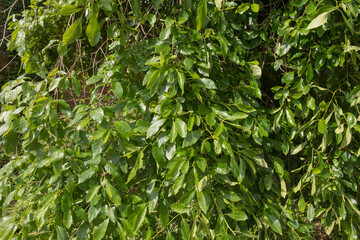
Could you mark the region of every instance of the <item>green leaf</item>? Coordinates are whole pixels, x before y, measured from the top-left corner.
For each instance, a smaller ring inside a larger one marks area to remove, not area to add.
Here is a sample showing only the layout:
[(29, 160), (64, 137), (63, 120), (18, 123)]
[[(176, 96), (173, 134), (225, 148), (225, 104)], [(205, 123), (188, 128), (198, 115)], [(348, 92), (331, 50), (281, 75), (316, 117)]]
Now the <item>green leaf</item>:
[(147, 206), (143, 207), (141, 207), (131, 215), (129, 217), (129, 221), (128, 219), (129, 224), (132, 228), (134, 234), (138, 229), (139, 229), (143, 222), (144, 222), (147, 211)]
[(64, 228), (60, 226), (57, 226), (57, 239), (60, 240), (66, 240), (70, 239), (68, 237), (68, 235)]
[(318, 123), (318, 132), (322, 134), (325, 132), (327, 127), (325, 119), (321, 119)]
[(288, 121), (291, 125), (295, 126), (295, 121), (293, 113), (290, 109), (286, 107), (285, 114), (286, 112), (286, 117)]
[(185, 79), (184, 73), (177, 70), (176, 69), (177, 73), (178, 84), (182, 92), (182, 94), (184, 93), (184, 89)]
[(187, 69), (191, 69), (193, 66), (194, 62), (195, 61), (190, 58), (186, 57), (184, 60), (184, 65)]
[(151, 125), (148, 131), (147, 130), (147, 134), (146, 138), (149, 138), (156, 134), (164, 123), (166, 122), (166, 119), (161, 119), (159, 120), (158, 120), (151, 124)]
[(319, 27), (323, 25), (327, 22), (328, 16), (330, 12), (325, 12), (323, 13), (322, 13), (312, 20), (306, 29), (308, 30), (313, 29)]
[(171, 160), (174, 156), (176, 152), (176, 144), (174, 143), (172, 143), (167, 147), (166, 152), (166, 156), (168, 160)]
[(290, 5), (297, 7), (300, 7), (304, 5), (309, 1), (307, 0), (292, 0), (290, 3)]
[(272, 157), (274, 161), (274, 166), (275, 170), (281, 178), (284, 174), (284, 170), (283, 168), (284, 164), (282, 160), (283, 159), (281, 159), (277, 157)]
[(198, 195), (198, 196), (199, 205), (201, 209), (204, 213), (208, 213), (207, 212), (211, 204), (211, 199), (210, 194), (204, 191), (200, 191)]
[(280, 178), (281, 190), (281, 195), (284, 199), (285, 198), (287, 194), (287, 190), (285, 181), (282, 176), (278, 177)]
[(302, 213), (304, 212), (306, 207), (306, 203), (302, 194), (301, 194), (299, 199), (298, 206), (300, 212)]
[(109, 222), (109, 219), (106, 219), (105, 221), (94, 228), (93, 232), (93, 236), (92, 236), (94, 240), (100, 240), (104, 238)]
[(160, 32), (159, 36), (160, 40), (164, 41), (169, 38), (169, 37), (171, 33), (171, 27), (167, 27), (165, 28)]
[(315, 99), (312, 97), (311, 96), (307, 103), (307, 105), (310, 109), (315, 110), (315, 105), (316, 107), (315, 103)]
[(86, 35), (91, 45), (91, 46), (95, 46), (99, 41), (101, 37), (101, 31), (100, 33), (101, 27), (98, 21), (96, 14), (92, 14), (92, 15), (90, 18), (89, 23), (86, 29)]
[(67, 191), (64, 191), (64, 193), (61, 199), (61, 209), (64, 211), (62, 212), (66, 212), (71, 208), (72, 204), (72, 194)]
[(71, 5), (66, 5), (62, 7), (60, 13), (60, 14), (64, 16), (68, 16), (74, 14), (82, 9), (78, 8), (77, 8)]
[(259, 4), (251, 4), (251, 10), (256, 13), (259, 12), (260, 6), (259, 8)]
[(111, 201), (112, 202), (116, 205), (120, 205), (121, 201), (120, 193), (108, 182), (106, 182), (105, 185), (106, 192), (108, 195)]
[(135, 16), (138, 18), (141, 16), (140, 1), (141, 0), (131, 0), (132, 10)]
[(219, 44), (220, 42), (221, 53), (224, 58), (226, 57), (229, 49), (228, 46), (228, 42), (226, 38), (221, 35), (218, 35), (217, 40), (218, 38)]
[(68, 50), (66, 46), (64, 46), (62, 42), (60, 42), (57, 48), (57, 51), (60, 56), (65, 56), (67, 54)]
[(290, 154), (293, 155), (294, 155), (298, 153), (303, 150), (303, 149), (306, 145), (306, 142), (303, 143), (298, 145), (292, 149), (291, 150)]
[(73, 77), (72, 80), (72, 87), (74, 92), (77, 97), (80, 97), (81, 86), (79, 80), (75, 77)]
[(95, 121), (99, 123), (101, 123), (103, 119), (104, 115), (104, 112), (102, 108), (99, 108), (92, 110), (90, 113), (91, 118)]
[(239, 176), (238, 174), (237, 179), (238, 181), (240, 185), (241, 183), (245, 177), (246, 166), (245, 162), (241, 157), (239, 160)]
[(346, 120), (350, 128), (352, 128), (356, 125), (357, 121), (356, 117), (351, 113), (349, 112), (347, 113), (346, 114)]
[(80, 226), (77, 231), (77, 235), (76, 239), (78, 240), (82, 240), (86, 239), (88, 234), (89, 234), (90, 229), (90, 225), (86, 222), (81, 225)]
[(79, 179), (78, 184), (80, 184), (86, 181), (92, 177), (95, 173), (95, 172), (94, 168), (90, 168), (79, 175)]
[(207, 9), (207, 0), (200, 0), (199, 4), (198, 2), (197, 11), (196, 23), (197, 25), (197, 31), (200, 31), (205, 25), (208, 10)]
[(350, 126), (348, 126), (345, 132), (345, 135), (341, 143), (340, 148), (344, 148), (346, 146), (350, 144), (352, 136), (351, 130)]
[(307, 217), (310, 223), (311, 222), (312, 222), (314, 218), (315, 214), (315, 209), (313, 205), (311, 204), (310, 203), (307, 209)]
[(161, 166), (163, 165), (165, 158), (165, 153), (163, 147), (158, 147), (154, 145), (153, 144), (152, 150), (152, 154), (157, 163)]
[(123, 121), (118, 121), (114, 123), (114, 124), (116, 128), (118, 133), (122, 136), (126, 138), (131, 136), (132, 134), (132, 129), (131, 127), (127, 122)]
[(175, 140), (177, 136), (177, 133), (176, 124), (177, 123), (173, 122), (172, 127), (170, 131), (170, 141), (172, 144)]
[(187, 128), (185, 122), (183, 122), (180, 118), (176, 118), (175, 123), (176, 129), (179, 135), (183, 138), (185, 138), (187, 134)]
[(11, 125), (11, 121), (9, 121), (4, 124), (0, 126), (0, 136), (1, 136), (7, 132), (8, 132), (9, 129)]
[(214, 135), (213, 133), (213, 138), (218, 138), (220, 136), (224, 129), (224, 125), (223, 122), (221, 122), (216, 129)]
[(63, 40), (62, 41), (64, 46), (70, 44), (74, 42), (79, 38), (80, 38), (82, 31), (82, 20), (83, 19), (79, 18), (66, 30), (63, 36)]
[(219, 11), (220, 10), (221, 10), (222, 5), (223, 1), (224, 0), (215, 0), (215, 4)]
[(71, 229), (70, 228), (72, 224), (73, 218), (72, 219), (72, 214), (71, 210), (67, 210), (69, 211), (64, 212), (63, 219), (64, 228), (65, 226), (67, 229)]
[(358, 238), (357, 231), (355, 225), (353, 223), (353, 219), (351, 222), (351, 228), (350, 233), (348, 239), (351, 240), (357, 240)]
[(190, 132), (186, 137), (183, 142), (182, 148), (183, 146), (183, 148), (191, 146), (197, 142), (200, 137), (202, 133), (203, 132), (199, 130), (195, 130), (197, 131)]
[(190, 227), (188, 223), (186, 218), (182, 218), (181, 221), (181, 229), (182, 239), (185, 240), (189, 240), (190, 231)]
[(226, 215), (228, 215), (228, 216), (237, 221), (246, 221), (248, 218), (246, 213), (240, 210), (235, 210), (230, 213)]
[(88, 219), (90, 223), (97, 217), (100, 212), (101, 208), (101, 206), (98, 202), (95, 206), (91, 205), (87, 213), (88, 215)]
[(99, 190), (101, 186), (99, 185), (95, 186), (92, 186), (89, 190), (86, 197), (86, 202), (89, 202), (95, 197)]
[(126, 183), (128, 183), (135, 177), (137, 172), (137, 168), (133, 167), (135, 168), (132, 168), (128, 176)]
[(252, 158), (255, 162), (256, 164), (262, 167), (267, 168), (268, 168), (268, 164), (266, 163), (265, 159), (259, 156), (253, 156), (253, 158)]
[(281, 225), (280, 220), (273, 215), (271, 214), (267, 214), (268, 220), (269, 218), (270, 227), (276, 232), (282, 235), (282, 229)]
[(249, 9), (250, 9), (250, 4), (248, 3), (243, 3), (237, 8), (236, 13), (238, 13), (242, 15), (243, 14)]
[(184, 5), (187, 10), (190, 10), (192, 7), (192, 0), (184, 0)]
[(281, 80), (282, 83), (291, 84), (289, 83), (293, 82), (294, 78), (294, 72), (289, 72), (285, 74), (284, 74)]
[(57, 79), (53, 79), (50, 84), (49, 86), (49, 90), (50, 92), (56, 89), (56, 87), (57, 89), (60, 81), (64, 81), (64, 78), (55, 78)]
[(207, 160), (203, 157), (197, 157), (196, 160), (197, 165), (200, 169), (201, 171), (205, 172), (207, 165)]
[(184, 204), (180, 203), (175, 203), (177, 204), (172, 204), (171, 207), (172, 210), (180, 214), (185, 213), (189, 210)]
[(143, 120), (139, 120), (138, 122), (137, 120), (136, 127), (134, 130), (134, 132), (146, 133), (148, 130), (151, 124), (152, 123), (150, 123), (147, 121)]
[(206, 78), (203, 78), (196, 80), (207, 89), (217, 89), (216, 84), (215, 86), (215, 82), (210, 79)]
[(158, 191), (160, 191), (156, 188), (154, 188), (152, 192), (149, 195), (149, 213), (152, 213), (156, 207), (159, 197), (158, 199)]
[(112, 90), (114, 94), (119, 100), (121, 99), (123, 94), (123, 90), (122, 86), (120, 82), (117, 82), (113, 81), (111, 85), (112, 89)]
[(273, 174), (271, 173), (269, 174), (267, 174), (264, 180), (265, 185), (265, 189), (268, 191), (270, 190), (273, 182)]
[(102, 79), (102, 77), (95, 75), (94, 75), (91, 77), (86, 81), (86, 85), (90, 85), (95, 83)]
[(216, 124), (215, 113), (211, 112), (212, 113), (208, 113), (205, 118), (206, 123), (210, 126), (214, 126)]
[(255, 79), (259, 80), (261, 78), (262, 74), (262, 69), (257, 65), (250, 65), (249, 67)]
[(164, 204), (162, 201), (159, 204), (159, 217), (161, 222), (164, 228), (165, 227), (166, 227), (169, 221), (169, 214), (168, 209)]

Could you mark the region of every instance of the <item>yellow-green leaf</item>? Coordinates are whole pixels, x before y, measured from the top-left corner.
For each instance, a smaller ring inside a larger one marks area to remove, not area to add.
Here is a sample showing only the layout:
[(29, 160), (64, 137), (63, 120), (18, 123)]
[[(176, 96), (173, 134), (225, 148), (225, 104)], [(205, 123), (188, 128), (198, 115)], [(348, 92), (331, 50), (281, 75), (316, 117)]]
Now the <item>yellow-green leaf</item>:
[(64, 46), (70, 44), (74, 42), (81, 36), (82, 28), (82, 20), (83, 19), (79, 18), (66, 30), (63, 36), (63, 44)]
[(197, 26), (197, 31), (200, 31), (204, 26), (206, 21), (207, 15), (207, 0), (200, 0), (199, 5), (198, 3), (197, 14), (196, 20)]
[(227, 215), (233, 219), (237, 221), (244, 221), (248, 219), (248, 218), (245, 212), (244, 212), (240, 210), (234, 210), (234, 211), (228, 214)]
[(311, 21), (307, 28), (308, 30), (313, 29), (325, 24), (327, 21), (329, 12), (325, 12), (319, 15)]
[(71, 5), (66, 5), (62, 7), (60, 13), (61, 15), (66, 16), (74, 14), (82, 9), (75, 7)]
[(100, 31), (101, 28), (96, 15), (94, 13), (90, 18), (89, 23), (86, 29), (86, 35), (91, 45), (91, 46), (95, 46), (99, 41), (101, 36)]

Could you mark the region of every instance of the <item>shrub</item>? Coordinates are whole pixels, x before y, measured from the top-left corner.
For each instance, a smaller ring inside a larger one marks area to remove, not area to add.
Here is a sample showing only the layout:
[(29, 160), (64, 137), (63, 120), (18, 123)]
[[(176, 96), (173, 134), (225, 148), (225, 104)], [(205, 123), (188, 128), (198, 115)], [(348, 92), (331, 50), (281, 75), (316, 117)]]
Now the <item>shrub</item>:
[(359, 1), (302, 0), (282, 1), (167, 1), (82, 1), (48, 1), (40, 3), (33, 1), (24, 18), (12, 21), (9, 28), (14, 30), (8, 47), (17, 51), (26, 74), (4, 85), (1, 94), (0, 154), (11, 159), (0, 171), (1, 214), (0, 232), (5, 239), (88, 239), (244, 239), (310, 239), (330, 237), (336, 239), (356, 239), (359, 228), (358, 192), (359, 176), (359, 112), (360, 94), (358, 65), (359, 35)]

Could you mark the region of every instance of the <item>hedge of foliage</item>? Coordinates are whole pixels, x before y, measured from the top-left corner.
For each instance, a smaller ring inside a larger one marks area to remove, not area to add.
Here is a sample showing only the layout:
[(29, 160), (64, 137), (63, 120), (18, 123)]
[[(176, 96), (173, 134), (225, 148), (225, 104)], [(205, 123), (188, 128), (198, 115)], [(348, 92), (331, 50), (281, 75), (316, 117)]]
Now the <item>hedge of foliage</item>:
[(32, 1), (24, 18), (14, 16), (8, 28), (13, 31), (8, 50), (16, 50), (26, 73), (5, 84), (0, 95), (0, 157), (11, 159), (0, 171), (1, 239), (279, 239), (356, 239), (360, 231), (359, 190), (360, 176), (359, 121), (360, 88), (359, 59), (360, 41), (359, 0), (226, 1), (222, 0), (178, 1), (162, 0), (144, 1), (86, 0), (49, 1)]

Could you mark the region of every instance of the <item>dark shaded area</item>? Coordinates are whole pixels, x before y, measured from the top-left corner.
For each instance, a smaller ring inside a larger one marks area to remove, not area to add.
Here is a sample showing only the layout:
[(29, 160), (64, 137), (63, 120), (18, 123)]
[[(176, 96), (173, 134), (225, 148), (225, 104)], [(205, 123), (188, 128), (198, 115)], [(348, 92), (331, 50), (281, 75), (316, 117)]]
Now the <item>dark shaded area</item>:
[[(8, 81), (12, 79), (17, 75), (21, 62), (20, 58), (17, 56), (15, 51), (10, 51), (12, 52), (7, 51), (7, 43), (11, 37), (11, 31), (7, 30), (5, 32), (6, 24), (6, 20), (8, 16), (10, 17), (14, 14), (21, 14), (24, 9), (23, 3), (26, 7), (30, 5), (30, 0), (24, 0), (26, 1), (18, 0), (19, 1), (13, 0), (7, 1), (0, 1), (0, 44), (1, 42), (0, 49), (0, 87)], [(11, 22), (11, 19), (7, 20)]]

